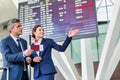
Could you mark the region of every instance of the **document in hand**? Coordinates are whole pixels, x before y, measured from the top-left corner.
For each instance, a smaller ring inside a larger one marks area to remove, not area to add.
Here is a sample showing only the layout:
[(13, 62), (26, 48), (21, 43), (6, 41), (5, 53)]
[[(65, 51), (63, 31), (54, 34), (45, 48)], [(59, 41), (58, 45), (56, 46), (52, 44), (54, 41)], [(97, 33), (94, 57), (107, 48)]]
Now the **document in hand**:
[(31, 45), (31, 49), (33, 49), (35, 51), (40, 51), (40, 46), (38, 45)]

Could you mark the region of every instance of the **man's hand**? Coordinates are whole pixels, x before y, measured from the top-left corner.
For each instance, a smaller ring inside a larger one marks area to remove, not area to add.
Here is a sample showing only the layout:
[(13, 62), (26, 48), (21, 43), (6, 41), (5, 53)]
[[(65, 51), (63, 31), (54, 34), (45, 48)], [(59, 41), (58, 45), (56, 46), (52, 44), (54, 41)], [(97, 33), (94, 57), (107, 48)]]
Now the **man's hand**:
[(27, 49), (23, 52), (24, 56), (30, 56), (34, 50), (30, 49)]
[(78, 34), (80, 30), (78, 29), (72, 29), (74, 30), (71, 29), (68, 34), (68, 37), (72, 37)]
[(34, 58), (33, 57), (33, 62), (39, 62), (43, 59), (39, 56), (38, 56)]

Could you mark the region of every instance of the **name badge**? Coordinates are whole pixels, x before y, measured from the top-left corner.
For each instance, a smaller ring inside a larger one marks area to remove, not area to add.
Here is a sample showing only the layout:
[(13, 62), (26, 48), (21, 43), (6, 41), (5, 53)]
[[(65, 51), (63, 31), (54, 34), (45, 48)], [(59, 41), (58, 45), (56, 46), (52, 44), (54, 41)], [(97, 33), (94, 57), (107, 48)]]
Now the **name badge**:
[(43, 45), (40, 45), (40, 51), (43, 51), (44, 49)]

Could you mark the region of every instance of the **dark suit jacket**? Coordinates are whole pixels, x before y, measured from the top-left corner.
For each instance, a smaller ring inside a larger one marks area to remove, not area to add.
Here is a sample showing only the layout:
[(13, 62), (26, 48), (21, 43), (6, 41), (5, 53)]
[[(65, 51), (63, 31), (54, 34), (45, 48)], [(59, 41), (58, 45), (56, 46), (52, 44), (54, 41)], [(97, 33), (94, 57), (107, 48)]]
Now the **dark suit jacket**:
[[(23, 53), (19, 51), (19, 50), (16, 43), (15, 42), (12, 38), (13, 37), (9, 36), (8, 37), (2, 40), (1, 41), (0, 43), (1, 51), (3, 58), (3, 66), (5, 67), (9, 67), (9, 80), (21, 80), (22, 74), (24, 67), (24, 60)], [(20, 38), (20, 40), (22, 44), (22, 46), (24, 50), (27, 49), (27, 43), (24, 39)], [(2, 76), (2, 80), (6, 80), (6, 70), (4, 70)]]
[[(56, 44), (56, 42), (51, 39), (49, 39), (43, 38), (41, 44), (42, 46), (43, 44), (43, 48), (44, 50), (39, 52), (42, 58), (42, 61), (39, 63), (33, 63), (30, 65), (34, 66), (34, 78), (36, 78), (40, 76), (40, 74), (45, 74), (56, 73), (56, 70), (52, 59), (51, 54), (52, 48), (54, 48), (54, 49), (62, 52), (66, 50), (67, 47), (71, 41), (72, 38), (67, 37), (67, 38), (63, 44), (64, 45), (60, 45)], [(36, 52), (33, 52), (31, 56), (33, 58), (37, 56), (38, 56)]]

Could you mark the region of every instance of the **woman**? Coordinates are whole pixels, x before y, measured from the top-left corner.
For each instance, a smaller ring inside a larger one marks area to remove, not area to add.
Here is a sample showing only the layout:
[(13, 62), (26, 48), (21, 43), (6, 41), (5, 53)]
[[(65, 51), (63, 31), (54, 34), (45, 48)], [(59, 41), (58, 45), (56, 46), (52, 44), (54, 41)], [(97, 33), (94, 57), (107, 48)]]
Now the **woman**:
[(62, 52), (65, 51), (72, 39), (72, 37), (76, 35), (79, 31), (79, 29), (70, 30), (66, 39), (62, 45), (58, 45), (54, 40), (46, 38), (42, 38), (44, 37), (44, 30), (42, 26), (40, 25), (38, 25), (34, 27), (32, 31), (32, 37), (35, 39), (33, 44), (31, 45), (39, 45), (40, 49), (39, 51), (37, 50), (34, 51), (31, 56), (32, 60), (32, 63), (31, 64), (34, 68), (34, 80), (54, 80), (54, 76), (56, 72), (56, 70), (51, 56), (51, 52), (52, 48), (54, 49)]

